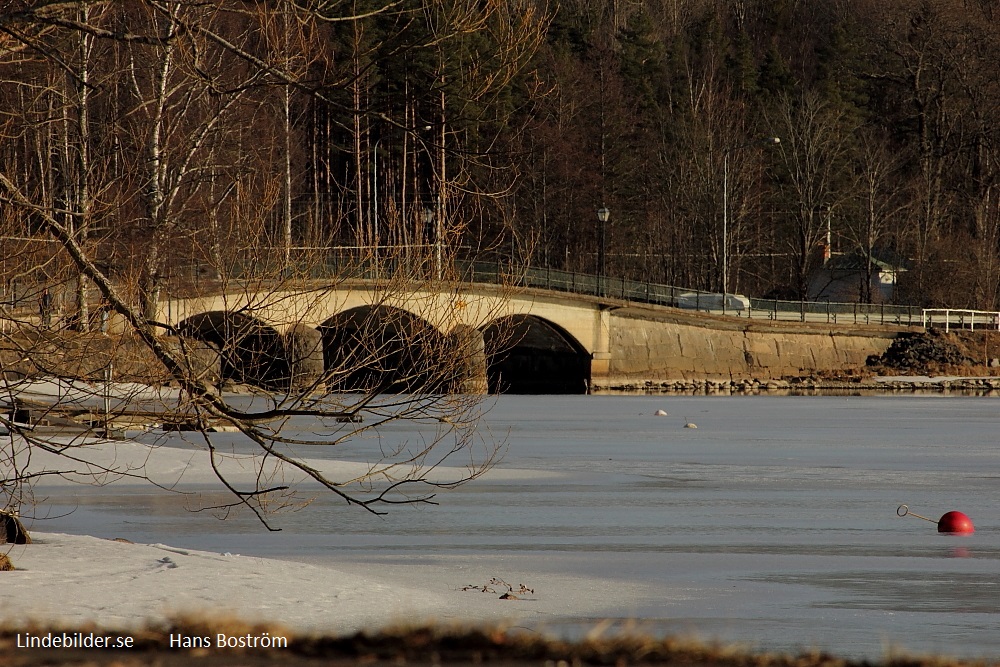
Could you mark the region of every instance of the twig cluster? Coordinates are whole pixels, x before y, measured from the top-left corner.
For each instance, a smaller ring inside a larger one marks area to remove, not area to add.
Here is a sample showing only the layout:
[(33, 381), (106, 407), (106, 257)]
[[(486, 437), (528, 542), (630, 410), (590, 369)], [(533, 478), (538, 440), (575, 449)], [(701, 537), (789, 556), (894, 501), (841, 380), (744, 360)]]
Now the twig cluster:
[(495, 594), (503, 590), (503, 592), (499, 597), (499, 599), (515, 600), (520, 599), (517, 595), (534, 594), (534, 589), (526, 587), (524, 584), (518, 584), (516, 589), (505, 581), (497, 577), (493, 577), (485, 585), (466, 585), (461, 588), (462, 591), (476, 591)]

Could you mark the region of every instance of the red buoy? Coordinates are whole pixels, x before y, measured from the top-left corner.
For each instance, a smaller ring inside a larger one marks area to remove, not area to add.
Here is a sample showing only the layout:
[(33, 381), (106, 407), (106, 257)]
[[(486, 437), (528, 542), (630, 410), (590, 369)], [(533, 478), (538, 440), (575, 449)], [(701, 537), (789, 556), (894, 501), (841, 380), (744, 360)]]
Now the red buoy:
[(969, 516), (959, 511), (949, 511), (941, 517), (938, 523), (938, 533), (971, 534), (975, 532), (973, 523)]

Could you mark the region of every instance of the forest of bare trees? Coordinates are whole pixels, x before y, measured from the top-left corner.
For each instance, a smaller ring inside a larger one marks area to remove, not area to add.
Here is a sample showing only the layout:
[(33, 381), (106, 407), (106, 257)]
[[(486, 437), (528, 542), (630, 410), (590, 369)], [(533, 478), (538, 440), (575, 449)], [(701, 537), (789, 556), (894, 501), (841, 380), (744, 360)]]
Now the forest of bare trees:
[[(811, 275), (831, 255), (894, 256), (900, 280), (891, 300), (909, 305), (1000, 308), (1000, 72), (999, 3), (994, 0), (563, 0), (225, 0), (209, 3), (186, 0), (13, 0), (0, 7), (0, 273), (4, 372), (28, 377), (54, 374), (48, 363), (72, 348), (61, 334), (104, 336), (100, 355), (74, 342), (81, 381), (109, 376), (107, 344), (125, 347), (177, 391), (171, 410), (203, 429), (209, 461), (233, 499), (263, 516), (285, 467), (368, 509), (426, 498), (404, 495), (410, 484), (436, 485), (424, 472), (474, 447), (477, 401), (447, 397), (462, 381), (463, 355), (484, 352), (400, 315), (397, 296), (411, 284), (452, 278), (456, 259), (480, 258), (590, 273), (604, 265), (609, 275), (760, 297), (807, 299)], [(415, 450), (396, 449), (366, 474), (335, 480), (281, 449), (288, 444), (276, 422), (307, 416), (340, 424), (337, 437), (304, 444), (339, 444), (370, 428), (352, 420), (361, 409), (379, 415), (375, 425), (401, 419), (428, 420), (439, 429)], [(361, 272), (380, 278), (376, 307), (316, 332), (289, 320), (280, 334), (257, 326), (256, 314), (310, 279), (344, 280)], [(196, 355), (198, 346), (215, 348), (224, 369), (233, 353), (262, 360), (256, 383), (278, 391), (261, 413), (225, 402)], [(241, 486), (220, 471), (206, 423), (233, 426), (258, 447), (259, 476)], [(156, 319), (165, 299), (236, 293), (237, 316), (207, 315), (184, 331)], [(5, 493), (13, 499), (29, 478), (22, 451), (11, 445)], [(362, 340), (369, 357), (314, 358), (322, 342)], [(496, 458), (489, 448), (458, 477), (476, 477)], [(861, 280), (854, 301), (876, 302), (885, 297)], [(362, 397), (342, 398), (348, 378)]]
[[(531, 263), (593, 273), (599, 236), (594, 211), (604, 205), (612, 210), (607, 261), (609, 274), (709, 290), (721, 290), (723, 255), (728, 256), (728, 289), (759, 297), (804, 298), (810, 275), (823, 260), (828, 227), (834, 255), (878, 251), (898, 258), (904, 270), (893, 299), (898, 303), (990, 309), (998, 308), (998, 233), (1000, 218), (996, 190), (1000, 124), (1000, 38), (995, 30), (1000, 4), (991, 0), (938, 0), (870, 2), (866, 0), (742, 0), (736, 3), (707, 0), (566, 0), (560, 4), (535, 63), (546, 93), (528, 115), (528, 130), (518, 140), (522, 178), (516, 193), (516, 234), (535, 239)], [(721, 248), (723, 166), (729, 156), (729, 226), (726, 252)], [(860, 284), (855, 299), (864, 302), (878, 299)], [(780, 145), (767, 148), (755, 140), (775, 135)]]
[[(551, 5), (538, 1), (451, 2), (112, 3), (92, 1), (15, 3), (1, 16), (4, 184), (54, 216), (150, 309), (165, 282), (241, 272), (250, 254), (287, 267), (309, 252), (405, 254), (412, 264), (441, 265), (440, 253), (483, 255), (573, 271), (596, 272), (600, 233), (595, 211), (603, 206), (613, 211), (605, 234), (609, 274), (719, 291), (725, 262), (729, 289), (757, 296), (806, 297), (809, 277), (826, 254), (887, 251), (905, 265), (894, 301), (916, 305), (997, 308), (1000, 215), (995, 195), (998, 91), (995, 2), (950, 0), (907, 2), (752, 0), (573, 0)], [(23, 213), (8, 206), (3, 213), (12, 237), (4, 254), (46, 257), (45, 245), (24, 229)], [(86, 327), (89, 286), (82, 280), (74, 306)], [(727, 170), (728, 229), (722, 234), (723, 168)], [(65, 268), (31, 259), (51, 276)], [(770, 149), (756, 140), (774, 136), (783, 141)], [(878, 298), (861, 288), (860, 302)]]
[[(296, 255), (327, 248), (430, 254), (430, 247), (460, 247), (472, 220), (504, 215), (497, 196), (511, 188), (510, 151), (494, 150), (512, 124), (509, 94), (543, 35), (545, 12), (528, 2), (296, 3), (86, 2), (26, 2), (0, 13), (4, 189), (9, 200), (23, 199), (50, 216), (118, 281), (130, 284), (148, 315), (170, 274), (223, 276), (244, 269), (247, 259), (290, 265)], [(50, 278), (64, 269), (46, 251), (23, 207), (5, 207), (6, 256), (31, 255), (47, 259), (30, 262)], [(86, 281), (79, 282), (79, 326), (88, 326)], [(31, 279), (8, 273), (8, 281)]]
[[(479, 304), (477, 322), (464, 310), (462, 322), (434, 304), (404, 302), (413, 285), (451, 278), (454, 254), (483, 217), (502, 221), (513, 178), (509, 150), (493, 150), (515, 126), (510, 92), (542, 40), (548, 14), (528, 1), (242, 2), (53, 0), (5, 3), (0, 12), (0, 285), (3, 293), (0, 338), (4, 412), (0, 419), (0, 502), (5, 512), (30, 503), (32, 483), (52, 474), (95, 482), (149, 479), (141, 457), (94, 458), (93, 438), (134, 427), (147, 434), (151, 451), (181, 431), (229, 498), (212, 504), (216, 512), (247, 508), (268, 526), (273, 509), (298, 505), (297, 484), (324, 489), (350, 504), (378, 513), (395, 504), (430, 502), (435, 490), (477, 477), (494, 463), (503, 443), (477, 434), (484, 366), (482, 343), (465, 333), (496, 318), (495, 305)], [(372, 304), (307, 327), (303, 315), (324, 290), (364, 273), (379, 280), (367, 288)], [(162, 317), (164, 300), (215, 295), (223, 304), (176, 326)], [(358, 445), (371, 447), (360, 466), (317, 468), (308, 453)], [(384, 443), (380, 431), (401, 420), (417, 424), (415, 437)], [(219, 391), (234, 383), (250, 385), (254, 398)]]

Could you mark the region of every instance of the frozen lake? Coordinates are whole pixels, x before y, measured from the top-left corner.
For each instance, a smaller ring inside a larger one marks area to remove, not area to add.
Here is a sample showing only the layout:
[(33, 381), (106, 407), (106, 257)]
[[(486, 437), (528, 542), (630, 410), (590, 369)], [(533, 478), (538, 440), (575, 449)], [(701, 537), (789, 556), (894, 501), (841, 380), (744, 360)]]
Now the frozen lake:
[[(509, 451), (498, 469), (539, 471), (539, 476), (497, 475), (439, 495), (440, 507), (400, 507), (381, 519), (323, 498), (303, 510), (280, 518), (281, 534), (266, 534), (248, 518), (224, 522), (186, 511), (177, 498), (138, 488), (83, 489), (72, 499), (63, 487), (50, 490), (48, 504), (54, 514), (75, 506), (72, 515), (33, 524), (39, 530), (124, 537), (135, 541), (351, 566), (357, 570), (402, 581), (437, 577), (449, 570), (455, 585), (485, 583), (472, 577), (484, 572), (535, 588), (537, 597), (552, 600), (561, 593), (536, 586), (553, 573), (603, 581), (595, 596), (617, 581), (624, 593), (598, 615), (575, 613), (573, 596), (566, 596), (565, 615), (545, 620), (547, 629), (572, 635), (602, 618), (637, 619), (644, 630), (746, 644), (759, 650), (825, 649), (846, 657), (883, 658), (891, 650), (973, 657), (1000, 656), (1000, 453), (1000, 399), (930, 396), (840, 397), (503, 396), (485, 419), (495, 433), (508, 433)], [(904, 502), (913, 512), (937, 519), (948, 510), (962, 510), (976, 522), (975, 535), (940, 535), (932, 523), (895, 514)], [(382, 433), (388, 439), (406, 436), (406, 425)]]

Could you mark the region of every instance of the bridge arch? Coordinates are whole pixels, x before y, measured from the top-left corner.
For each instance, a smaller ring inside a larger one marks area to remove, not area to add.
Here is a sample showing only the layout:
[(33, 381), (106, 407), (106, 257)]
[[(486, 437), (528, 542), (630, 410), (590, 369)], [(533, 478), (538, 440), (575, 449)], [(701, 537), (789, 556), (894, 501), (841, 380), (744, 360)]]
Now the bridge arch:
[(197, 339), (216, 347), (220, 358), (220, 376), (222, 380), (250, 384), (270, 389), (286, 389), (291, 379), (291, 372), (283, 338), (275, 328), (257, 318), (238, 313), (223, 311), (211, 311), (188, 317), (178, 325), (179, 333)]
[(397, 392), (446, 392), (451, 390), (455, 372), (454, 364), (449, 358), (450, 340), (427, 320), (404, 309), (383, 305), (365, 305), (348, 309), (331, 317), (320, 326), (323, 344), (324, 364), (327, 386), (334, 390), (390, 393)]
[(490, 393), (541, 394), (562, 394), (587, 393), (591, 378), (591, 354), (565, 329), (551, 321), (534, 315), (510, 315), (493, 321), (483, 328), (487, 362), (487, 379)]

